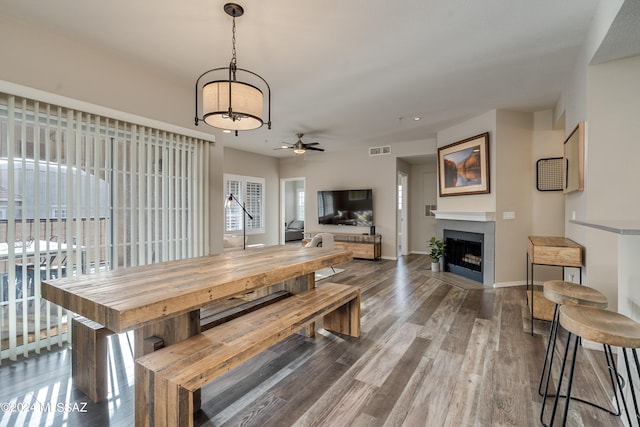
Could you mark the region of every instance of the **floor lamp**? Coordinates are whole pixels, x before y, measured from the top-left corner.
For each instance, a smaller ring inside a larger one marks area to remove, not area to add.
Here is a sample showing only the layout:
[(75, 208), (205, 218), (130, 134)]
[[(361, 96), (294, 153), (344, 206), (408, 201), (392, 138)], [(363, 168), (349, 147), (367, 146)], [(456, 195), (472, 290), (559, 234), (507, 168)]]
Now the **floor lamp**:
[(244, 204), (239, 202), (232, 193), (227, 197), (226, 206), (227, 209), (231, 208), (234, 200), (242, 209), (244, 213), (243, 216), (243, 250), (247, 249), (246, 248), (246, 227), (245, 216), (244, 214), (249, 217), (250, 220), (254, 220), (251, 214), (249, 214), (245, 208)]

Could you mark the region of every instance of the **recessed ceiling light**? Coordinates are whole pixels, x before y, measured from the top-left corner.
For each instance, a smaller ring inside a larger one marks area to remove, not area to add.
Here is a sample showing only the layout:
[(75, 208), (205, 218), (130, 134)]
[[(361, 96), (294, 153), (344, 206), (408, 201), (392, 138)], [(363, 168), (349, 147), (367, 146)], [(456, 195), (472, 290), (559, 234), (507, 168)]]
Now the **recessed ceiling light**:
[(418, 121), (421, 120), (421, 117), (414, 117), (413, 119), (414, 121)]

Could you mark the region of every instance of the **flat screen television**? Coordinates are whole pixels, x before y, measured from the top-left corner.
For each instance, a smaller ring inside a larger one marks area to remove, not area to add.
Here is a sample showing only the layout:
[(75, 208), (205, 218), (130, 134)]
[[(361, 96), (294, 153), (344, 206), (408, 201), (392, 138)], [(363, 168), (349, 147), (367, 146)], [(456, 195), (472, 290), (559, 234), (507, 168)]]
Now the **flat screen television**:
[(344, 225), (369, 227), (373, 225), (373, 204), (372, 189), (362, 189), (360, 190), (340, 190), (318, 191), (318, 216), (319, 224), (332, 225)]

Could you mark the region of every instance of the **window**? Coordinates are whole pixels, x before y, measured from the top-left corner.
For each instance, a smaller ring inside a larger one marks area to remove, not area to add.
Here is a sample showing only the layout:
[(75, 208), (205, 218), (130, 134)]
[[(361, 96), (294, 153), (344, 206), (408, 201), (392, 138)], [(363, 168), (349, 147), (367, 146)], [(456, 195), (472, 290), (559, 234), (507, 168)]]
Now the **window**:
[[(232, 194), (234, 199), (229, 205), (225, 207), (225, 233), (231, 233), (242, 232), (243, 228), (243, 224), (246, 224), (246, 234), (259, 234), (265, 232), (264, 217), (265, 193), (264, 195), (265, 180), (262, 178), (224, 174), (225, 196), (227, 198)], [(243, 213), (243, 206), (247, 213)]]
[(305, 193), (304, 188), (299, 188), (295, 191), (297, 191), (296, 196), (296, 219), (302, 221), (304, 221), (305, 213)]

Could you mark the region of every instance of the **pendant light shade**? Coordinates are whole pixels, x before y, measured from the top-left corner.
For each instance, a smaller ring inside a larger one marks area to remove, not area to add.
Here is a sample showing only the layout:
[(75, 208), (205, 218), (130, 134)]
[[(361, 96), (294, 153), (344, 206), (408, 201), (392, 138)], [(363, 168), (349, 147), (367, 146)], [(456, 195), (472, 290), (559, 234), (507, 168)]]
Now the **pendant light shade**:
[[(265, 106), (267, 110), (267, 127), (271, 129), (270, 109), (271, 99), (270, 86), (259, 74), (237, 67), (235, 40), (236, 33), (235, 18), (243, 15), (244, 11), (242, 7), (234, 3), (226, 3), (224, 7), (225, 12), (233, 18), (232, 37), (232, 58), (228, 67), (216, 68), (205, 72), (197, 79), (195, 90), (196, 105), (195, 124), (198, 125), (200, 120), (211, 126), (225, 130), (230, 130), (235, 132), (260, 128), (265, 122)], [(268, 97), (265, 102), (265, 91)]]
[[(203, 120), (209, 125), (217, 128), (233, 130), (251, 130), (261, 127), (263, 123), (264, 96), (260, 89), (252, 85), (236, 81), (213, 81), (204, 85), (202, 92), (203, 106)], [(235, 120), (230, 115), (229, 110), (235, 112)], [(233, 105), (228, 104), (231, 98)]]

